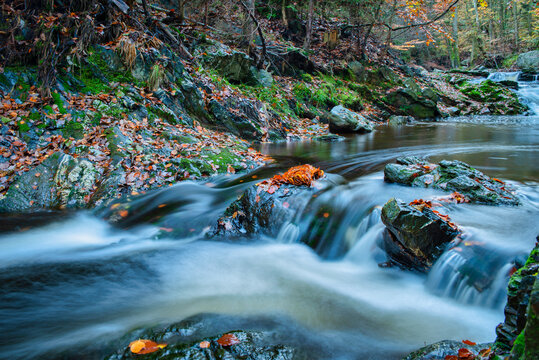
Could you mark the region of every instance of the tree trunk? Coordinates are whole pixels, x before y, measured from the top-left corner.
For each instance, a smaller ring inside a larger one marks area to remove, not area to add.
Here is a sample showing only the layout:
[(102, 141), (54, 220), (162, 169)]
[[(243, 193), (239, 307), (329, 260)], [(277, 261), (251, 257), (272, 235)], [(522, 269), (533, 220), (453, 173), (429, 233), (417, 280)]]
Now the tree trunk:
[(514, 23), (514, 42), (515, 52), (519, 52), (519, 18), (518, 3), (515, 3), (513, 7)]
[(281, 13), (282, 11), (282, 19), (284, 26), (288, 28), (288, 23), (287, 12), (288, 0), (282, 0)]
[(314, 0), (309, 0), (309, 7), (307, 25), (306, 32), (306, 36), (304, 44), (304, 48), (306, 51), (309, 50), (311, 42), (312, 34), (313, 21), (314, 9)]
[(178, 0), (178, 11), (180, 25), (181, 23), (182, 25), (185, 19), (185, 1), (187, 0)]
[[(379, 22), (379, 19), (381, 11), (381, 7), (384, 0), (380, 0), (377, 5), (375, 11), (373, 20), (366, 31), (361, 45), (360, 52), (361, 56), (364, 56), (367, 44), (368, 38), (370, 35), (375, 24)], [(358, 34), (358, 38), (359, 40), (359, 36)]]
[(476, 57), (478, 57), (479, 50), (480, 44), (480, 24), (478, 11), (477, 0), (473, 0), (473, 6), (475, 19), (474, 28), (474, 34), (472, 42), (472, 50), (470, 60), (470, 66), (472, 65)]
[(391, 13), (388, 24), (388, 28), (386, 40), (385, 45), (386, 45), (382, 53), (381, 58), (385, 58), (389, 52), (389, 48), (391, 44), (392, 32), (392, 24), (394, 17), (396, 13), (397, 4), (397, 0), (393, 0), (392, 8)]
[(248, 46), (253, 42), (254, 38), (255, 29), (253, 20), (250, 17), (250, 13), (254, 14), (255, 8), (255, 0), (247, 0), (244, 2), (245, 6), (245, 20), (243, 29), (244, 41)]
[(455, 9), (452, 25), (452, 36), (454, 41), (453, 41), (451, 45), (452, 51), (451, 57), (452, 67), (455, 68), (460, 66), (459, 48), (458, 29), (458, 9)]

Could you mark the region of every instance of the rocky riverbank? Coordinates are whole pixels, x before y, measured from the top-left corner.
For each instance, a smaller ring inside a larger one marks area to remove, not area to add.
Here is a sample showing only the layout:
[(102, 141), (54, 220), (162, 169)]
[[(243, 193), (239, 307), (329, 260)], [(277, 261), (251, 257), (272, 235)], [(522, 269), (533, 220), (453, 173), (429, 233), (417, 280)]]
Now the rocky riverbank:
[(469, 83), (465, 74), (455, 74), (445, 77), (414, 68), (372, 64), (355, 61), (333, 67), (302, 66), (309, 59), (299, 51), (295, 56), (297, 61), (289, 63), (293, 76), (284, 76), (274, 68), (273, 73), (256, 69), (247, 55), (216, 40), (198, 39), (190, 45), (191, 59), (183, 59), (165, 46), (148, 48), (138, 47), (132, 56), (126, 56), (124, 38), (111, 44), (93, 45), (86, 57), (72, 64), (69, 71), (60, 71), (49, 98), (41, 95), (36, 69), (31, 67), (6, 67), (0, 75), (2, 138), (0, 145), (0, 212), (26, 212), (44, 209), (91, 208), (128, 194), (143, 192), (187, 179), (201, 179), (218, 174), (230, 174), (255, 168), (272, 161), (251, 148), (257, 142), (340, 139), (329, 133), (368, 132), (396, 116), (407, 116), (406, 122), (417, 120), (433, 120), (442, 116), (479, 113), (512, 114), (524, 111), (515, 94), (495, 82)]

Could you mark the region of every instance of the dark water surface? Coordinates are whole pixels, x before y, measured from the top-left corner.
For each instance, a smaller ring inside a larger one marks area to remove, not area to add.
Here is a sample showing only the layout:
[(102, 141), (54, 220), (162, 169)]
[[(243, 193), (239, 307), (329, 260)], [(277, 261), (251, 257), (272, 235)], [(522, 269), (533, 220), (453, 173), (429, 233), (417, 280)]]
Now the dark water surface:
[[(355, 136), (338, 143), (261, 144), (260, 149), (276, 158), (278, 163), (258, 173), (258, 180), (289, 166), (308, 162), (345, 179), (310, 201), (309, 205), (286, 224), (275, 239), (259, 238), (245, 244), (203, 240), (204, 233), (231, 201), (253, 181), (250, 177), (213, 179), (214, 187), (187, 182), (143, 196), (136, 201), (142, 212), (126, 229), (117, 229), (87, 211), (40, 221), (39, 226), (24, 232), (0, 233), (0, 359), (56, 358), (66, 350), (75, 358), (99, 359), (114, 346), (125, 346), (125, 340), (117, 340), (133, 329), (175, 322), (199, 314), (219, 314), (208, 318), (216, 333), (236, 329), (273, 329), (277, 340), (307, 349), (312, 359), (397, 359), (419, 346), (444, 339), (493, 341), (495, 326), (503, 320), (505, 288), (512, 263), (529, 253), (539, 232), (539, 122), (537, 117), (454, 118), (450, 121), (397, 127), (380, 126), (373, 133)], [(444, 194), (435, 190), (410, 188), (383, 182), (382, 166), (402, 155), (425, 156), (434, 161), (449, 159), (463, 160), (491, 176), (510, 182), (524, 203), (518, 207), (494, 207), (466, 204), (448, 207), (449, 216), (463, 228), (468, 246), (445, 253), (428, 276), (377, 267), (385, 258), (376, 244), (383, 228), (379, 218), (380, 207), (393, 195), (407, 201)], [(321, 234), (316, 252), (299, 242), (312, 235), (317, 223), (317, 209), (328, 206), (332, 209), (329, 231)], [(185, 236), (167, 238), (157, 237), (161, 225), (167, 222), (186, 229)], [(164, 202), (177, 204), (156, 225), (148, 221)], [(0, 226), (9, 226), (10, 220), (3, 218)], [(478, 290), (478, 283), (489, 285)]]

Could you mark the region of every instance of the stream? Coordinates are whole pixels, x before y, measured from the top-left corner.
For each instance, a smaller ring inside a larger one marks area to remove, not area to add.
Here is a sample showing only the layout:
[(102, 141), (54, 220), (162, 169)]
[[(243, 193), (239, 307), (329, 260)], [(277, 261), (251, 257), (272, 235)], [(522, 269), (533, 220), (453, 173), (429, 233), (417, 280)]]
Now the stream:
[[(261, 329), (274, 331), (276, 341), (304, 349), (311, 359), (399, 359), (422, 345), (446, 339), (486, 342), (495, 340), (495, 326), (503, 320), (505, 289), (513, 264), (524, 261), (539, 233), (539, 115), (522, 116), (485, 116), (448, 118), (442, 121), (395, 127), (381, 125), (372, 133), (354, 136), (337, 143), (302, 142), (260, 145), (259, 150), (274, 157), (277, 163), (248, 175), (214, 178), (209, 184), (186, 182), (136, 198), (138, 215), (119, 229), (90, 212), (0, 218), (0, 359), (58, 358), (71, 359), (99, 359), (127, 343), (121, 337), (136, 328), (170, 324), (203, 313), (210, 328), (200, 331), (214, 334), (237, 329)], [(465, 242), (442, 255), (428, 275), (377, 266), (387, 260), (377, 244), (384, 228), (380, 220), (380, 207), (393, 196), (408, 201), (447, 194), (440, 191), (383, 183), (383, 165), (405, 155), (428, 157), (433, 163), (445, 158), (464, 161), (490, 176), (509, 182), (523, 202), (521, 206), (447, 205), (447, 214), (463, 229)], [(318, 166), (335, 179), (335, 185), (321, 192), (281, 228), (276, 238), (261, 236), (246, 242), (206, 240), (204, 234), (229, 204), (249, 186), (288, 167), (305, 163)], [(521, 83), (519, 93), (526, 99), (532, 112), (537, 108), (538, 82)], [(157, 236), (165, 225), (186, 229), (184, 236), (169, 237)], [(320, 208), (329, 209), (327, 232), (318, 232)], [(318, 237), (315, 250), (303, 244), (302, 240)], [(160, 204), (170, 204), (163, 213)], [(159, 213), (159, 222), (149, 221)], [(16, 222), (20, 231), (12, 231)]]

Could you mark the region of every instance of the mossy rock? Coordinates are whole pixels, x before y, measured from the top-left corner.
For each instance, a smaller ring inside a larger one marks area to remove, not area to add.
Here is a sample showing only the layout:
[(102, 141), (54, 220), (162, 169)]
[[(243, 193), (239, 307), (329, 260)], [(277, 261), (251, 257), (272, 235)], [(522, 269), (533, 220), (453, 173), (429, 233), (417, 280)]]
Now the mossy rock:
[(83, 124), (80, 123), (75, 121), (69, 121), (71, 122), (67, 122), (62, 130), (64, 138), (68, 138), (82, 139), (84, 136), (85, 131)]

